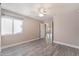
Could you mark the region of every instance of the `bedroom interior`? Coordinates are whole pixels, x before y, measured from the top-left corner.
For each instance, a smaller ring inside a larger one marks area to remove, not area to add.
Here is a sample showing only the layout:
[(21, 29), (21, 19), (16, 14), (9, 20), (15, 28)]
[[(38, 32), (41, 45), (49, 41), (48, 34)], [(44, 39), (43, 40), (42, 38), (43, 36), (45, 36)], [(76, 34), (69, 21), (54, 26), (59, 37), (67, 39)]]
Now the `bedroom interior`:
[(1, 18), (0, 23), (1, 21), (0, 26), (1, 24), (0, 29), (1, 27), (0, 32), (0, 39), (1, 37), (0, 44), (0, 56), (79, 56), (79, 3), (1, 3), (1, 8), (0, 8), (1, 13), (0, 13)]

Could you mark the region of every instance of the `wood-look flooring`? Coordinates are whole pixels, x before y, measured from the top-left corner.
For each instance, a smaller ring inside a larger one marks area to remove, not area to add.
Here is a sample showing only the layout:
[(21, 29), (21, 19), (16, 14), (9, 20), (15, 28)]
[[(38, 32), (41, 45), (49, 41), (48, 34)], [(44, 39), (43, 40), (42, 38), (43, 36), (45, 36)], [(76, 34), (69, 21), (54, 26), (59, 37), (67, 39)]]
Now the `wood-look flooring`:
[(79, 49), (74, 48), (62, 45), (56, 44), (57, 43), (49, 44), (48, 44), (44, 41), (46, 40), (39, 39), (41, 40), (38, 40), (31, 42), (20, 45), (8, 48), (2, 50), (0, 54), (2, 56), (79, 56)]

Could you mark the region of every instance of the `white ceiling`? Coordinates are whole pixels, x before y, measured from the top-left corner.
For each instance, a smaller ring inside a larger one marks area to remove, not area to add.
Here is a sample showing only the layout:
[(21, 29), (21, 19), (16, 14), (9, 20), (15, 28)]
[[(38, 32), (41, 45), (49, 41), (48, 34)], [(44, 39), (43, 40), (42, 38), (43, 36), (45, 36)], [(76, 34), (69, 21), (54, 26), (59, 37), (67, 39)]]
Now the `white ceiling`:
[[(51, 19), (53, 16), (63, 14), (63, 13), (67, 13), (75, 11), (79, 11), (79, 4), (77, 3), (48, 3), (50, 4), (46, 3), (42, 4), (38, 3), (3, 3), (1, 4), (2, 8), (10, 10), (20, 14), (34, 18), (38, 20)], [(39, 8), (42, 7), (47, 9), (47, 15), (43, 17), (40, 17), (38, 16), (39, 12)]]

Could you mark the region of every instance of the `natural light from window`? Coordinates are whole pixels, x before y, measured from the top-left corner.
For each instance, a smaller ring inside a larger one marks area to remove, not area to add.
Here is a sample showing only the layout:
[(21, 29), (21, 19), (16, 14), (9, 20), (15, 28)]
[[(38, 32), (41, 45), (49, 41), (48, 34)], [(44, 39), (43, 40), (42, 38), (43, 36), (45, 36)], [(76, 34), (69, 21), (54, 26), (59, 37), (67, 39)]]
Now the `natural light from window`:
[(23, 29), (22, 27), (23, 25), (23, 20), (18, 19), (9, 17), (7, 16), (2, 16), (1, 21), (1, 35), (9, 35), (22, 33)]
[(14, 34), (21, 33), (22, 32), (22, 28), (23, 22), (22, 20), (14, 20)]

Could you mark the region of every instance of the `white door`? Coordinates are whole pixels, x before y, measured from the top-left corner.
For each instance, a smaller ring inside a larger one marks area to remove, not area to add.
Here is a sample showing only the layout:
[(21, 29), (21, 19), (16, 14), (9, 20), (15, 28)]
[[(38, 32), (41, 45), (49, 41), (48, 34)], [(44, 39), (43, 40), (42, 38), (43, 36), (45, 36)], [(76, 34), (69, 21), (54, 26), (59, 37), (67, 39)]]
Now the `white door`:
[(40, 24), (40, 38), (45, 38), (45, 24)]

